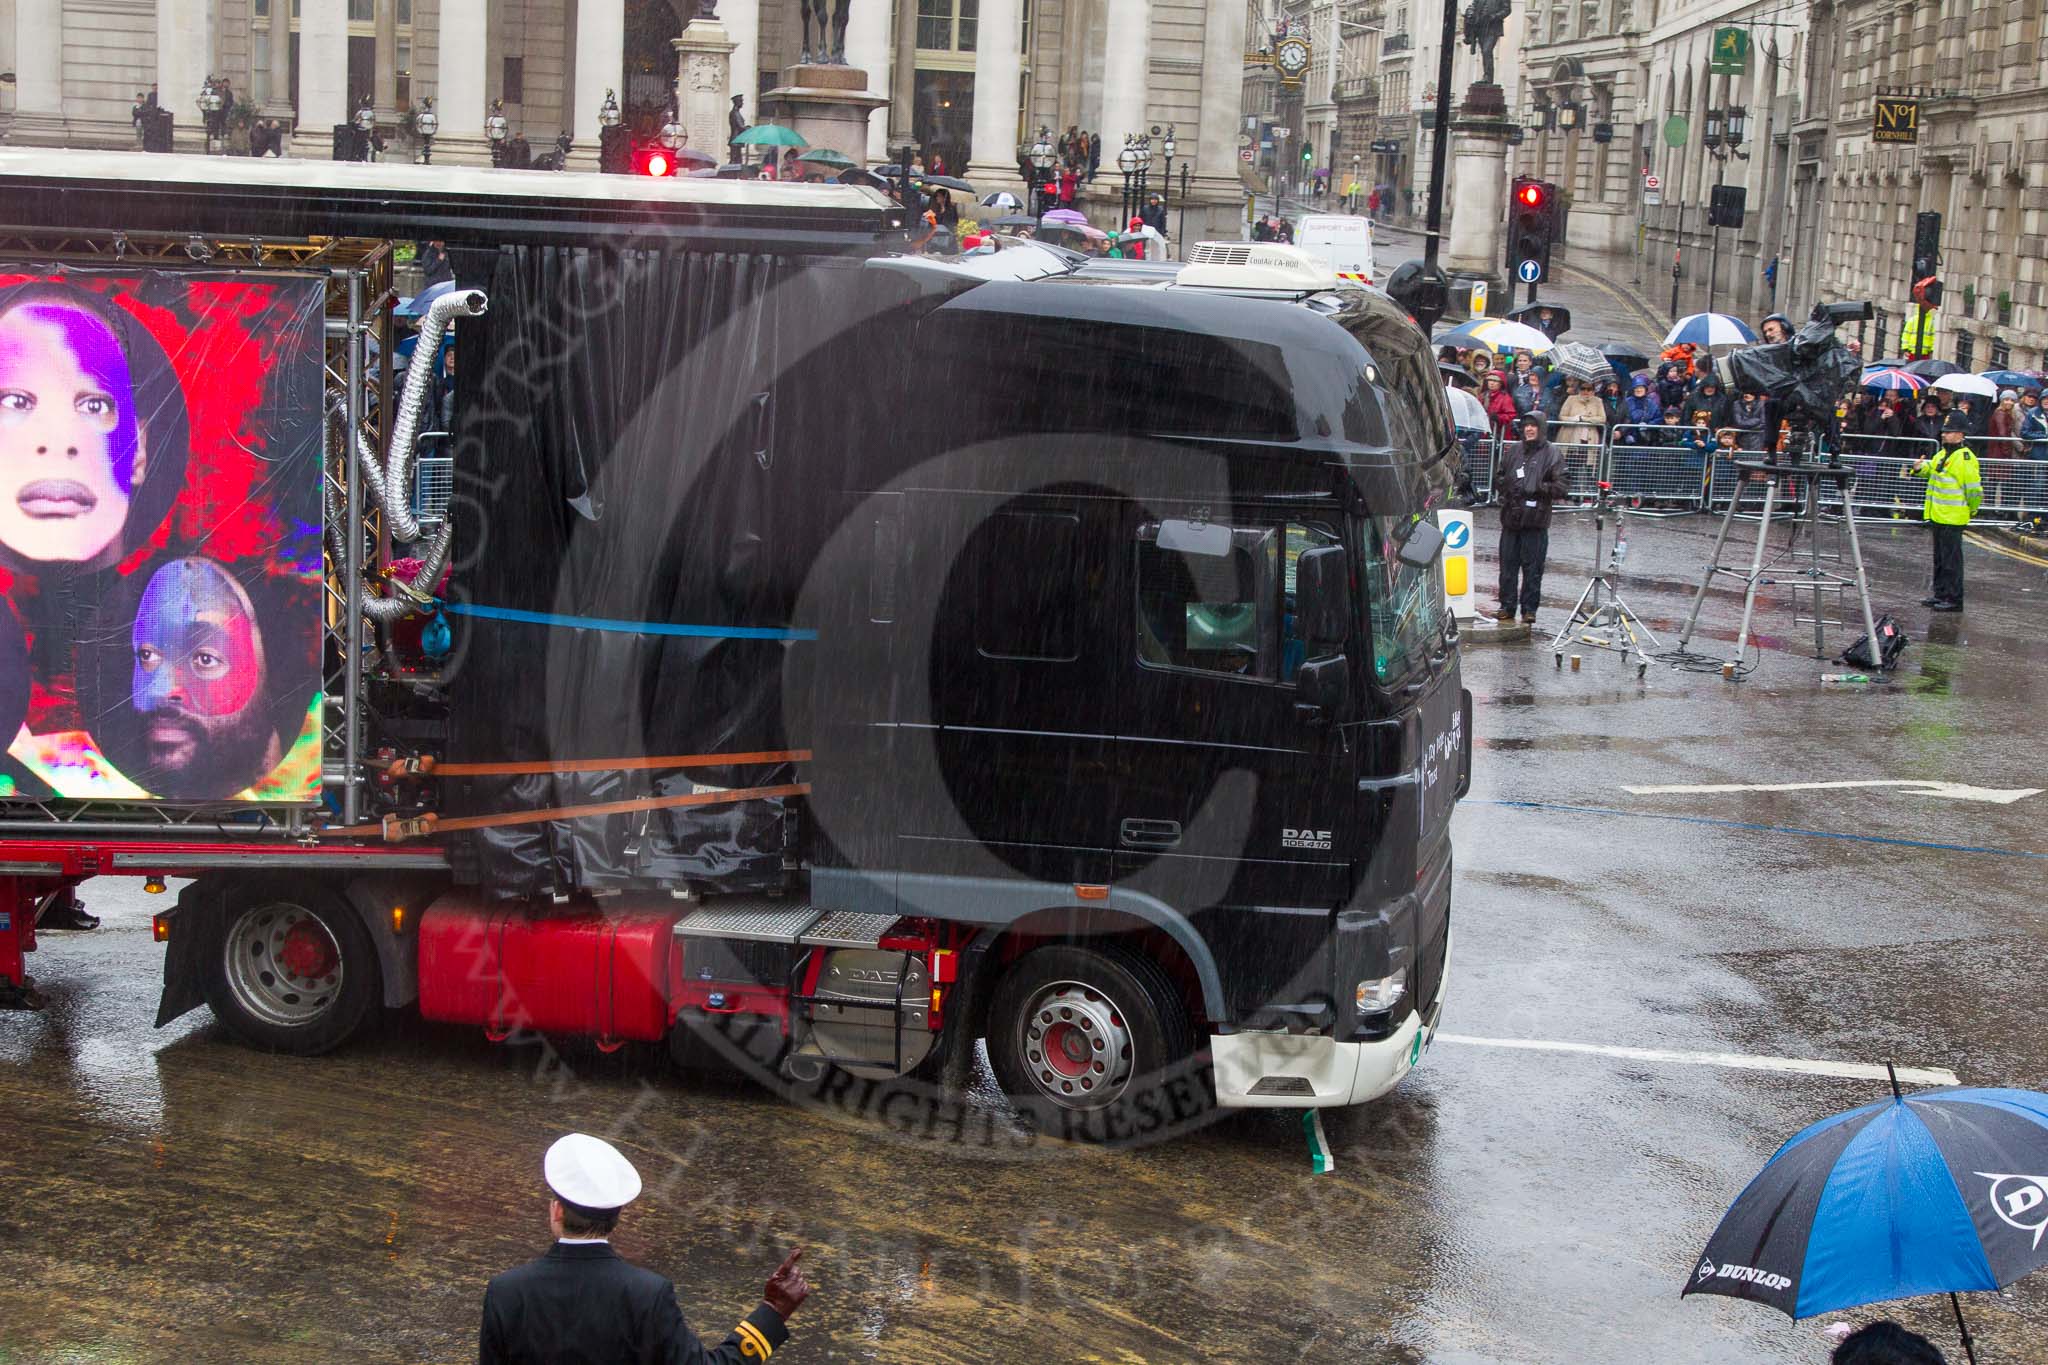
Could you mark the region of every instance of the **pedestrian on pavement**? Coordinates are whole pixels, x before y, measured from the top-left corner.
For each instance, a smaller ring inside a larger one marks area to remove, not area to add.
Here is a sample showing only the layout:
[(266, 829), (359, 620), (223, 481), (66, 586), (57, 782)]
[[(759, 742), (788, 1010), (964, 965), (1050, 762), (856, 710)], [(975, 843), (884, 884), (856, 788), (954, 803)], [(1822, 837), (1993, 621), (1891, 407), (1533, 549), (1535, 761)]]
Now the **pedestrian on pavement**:
[[(2022, 458), (2022, 447), (2019, 437), (2020, 415), (2016, 390), (2007, 388), (2000, 391), (1998, 402), (1988, 416), (1986, 438), (1983, 443), (1985, 459), (2003, 462), (2015, 461)], [(2007, 487), (2012, 464), (1998, 463), (1986, 472), (1992, 506), (2005, 506), (2007, 494), (2018, 491)]]
[(1567, 379), (1567, 393), (1559, 414), (1560, 425), (1556, 438), (1563, 446), (1581, 448), (1572, 452), (1575, 456), (1588, 447), (1597, 451), (1606, 414), (1598, 396), (1578, 379)]
[(1916, 461), (1907, 472), (1928, 481), (1922, 513), (1933, 542), (1933, 593), (1922, 604), (1940, 612), (1961, 611), (1964, 600), (1963, 532), (1983, 500), (1977, 455), (1969, 446), (1962, 424), (1952, 419), (1942, 430), (1942, 447), (1931, 457)]
[(1058, 196), (1060, 207), (1067, 209), (1073, 209), (1079, 180), (1078, 162), (1069, 161), (1060, 172), (1058, 184)]
[(1151, 227), (1164, 236), (1167, 231), (1167, 211), (1162, 195), (1153, 192), (1148, 198), (1139, 215), (1142, 224)]
[(1087, 166), (1087, 177), (1092, 182), (1099, 172), (1101, 157), (1101, 135), (1097, 132), (1088, 135)]
[(1989, 436), (1989, 410), (1991, 405), (1978, 397), (1966, 395), (1958, 397), (1950, 413), (1963, 413), (1966, 422), (1965, 431), (1972, 441), (1980, 442)]
[(1520, 444), (1503, 446), (1494, 489), (1501, 505), (1500, 572), (1498, 615), (1502, 621), (1514, 621), (1518, 613), (1533, 629), (1539, 607), (1554, 500), (1568, 496), (1564, 458), (1544, 437), (1544, 421), (1530, 414), (1519, 419)]
[(1716, 429), (1729, 424), (1731, 404), (1729, 397), (1712, 371), (1708, 370), (1697, 382), (1688, 401), (1695, 411), (1703, 410), (1707, 413), (1710, 426)]
[(1888, 1319), (1866, 1325), (1845, 1337), (1831, 1354), (1830, 1365), (1947, 1365), (1944, 1355), (1925, 1338)]
[(1729, 407), (1728, 425), (1736, 431), (1741, 449), (1755, 451), (1766, 450), (1766, 405), (1761, 396), (1752, 391), (1746, 391)]
[(1492, 421), (1496, 432), (1503, 440), (1512, 440), (1513, 429), (1521, 414), (1512, 395), (1507, 391), (1505, 374), (1498, 370), (1491, 370), (1486, 374), (1479, 398)]
[(1944, 417), (1942, 406), (1936, 398), (1928, 395), (1921, 400), (1911, 433), (1919, 443), (1916, 449), (1916, 458), (1926, 458), (1932, 455), (1939, 446)]
[(557, 1140), (546, 1152), (542, 1173), (550, 1191), (549, 1224), (556, 1240), (546, 1255), (493, 1278), (485, 1292), (479, 1350), (480, 1365), (567, 1365), (630, 1362), (736, 1365), (743, 1360), (765, 1360), (789, 1338), (785, 1323), (811, 1292), (793, 1251), (768, 1280), (762, 1300), (715, 1348), (707, 1350), (682, 1318), (671, 1282), (618, 1256), (609, 1243), (621, 1209), (639, 1195), (642, 1181), (629, 1161), (607, 1141), (573, 1132)]
[[(1482, 388), (1487, 375), (1496, 371), (1498, 367), (1496, 359), (1492, 352), (1482, 347), (1463, 351), (1463, 362)], [(1503, 383), (1505, 387), (1506, 379), (1503, 375)]]
[(1664, 409), (1660, 401), (1651, 391), (1650, 381), (1636, 378), (1624, 403), (1623, 415), (1625, 419), (1618, 435), (1622, 443), (1634, 445), (1648, 444), (1651, 433), (1643, 429), (1661, 423)]
[(1665, 361), (1658, 366), (1656, 373), (1657, 396), (1662, 407), (1667, 410), (1678, 411), (1683, 418), (1684, 405), (1689, 389), (1689, 384), (1680, 365), (1672, 361)]
[(1379, 190), (1375, 188), (1368, 197), (1367, 203), (1368, 217), (1377, 218), (1382, 202)]

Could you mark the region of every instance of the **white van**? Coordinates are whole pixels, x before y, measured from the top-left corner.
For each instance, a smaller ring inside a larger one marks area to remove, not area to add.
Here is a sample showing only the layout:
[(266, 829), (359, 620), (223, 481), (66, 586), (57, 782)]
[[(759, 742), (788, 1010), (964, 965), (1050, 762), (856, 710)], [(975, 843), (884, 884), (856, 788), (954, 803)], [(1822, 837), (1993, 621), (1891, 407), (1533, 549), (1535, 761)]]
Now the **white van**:
[(1370, 285), (1374, 283), (1372, 224), (1370, 220), (1362, 216), (1322, 214), (1305, 216), (1300, 222), (1295, 235), (1295, 244), (1328, 263), (1339, 277)]

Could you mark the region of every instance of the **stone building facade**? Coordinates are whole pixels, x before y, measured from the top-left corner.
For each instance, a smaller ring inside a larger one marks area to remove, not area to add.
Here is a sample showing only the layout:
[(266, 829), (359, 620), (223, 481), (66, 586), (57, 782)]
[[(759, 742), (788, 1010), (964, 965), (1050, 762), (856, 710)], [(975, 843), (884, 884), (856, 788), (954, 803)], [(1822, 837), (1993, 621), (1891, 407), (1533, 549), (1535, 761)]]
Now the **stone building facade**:
[[(1941, 212), (1944, 301), (1937, 314), (1935, 354), (1971, 369), (2041, 367), (2048, 362), (2048, 70), (2048, 20), (2039, 4), (2012, 0), (1944, 0), (1905, 6), (1890, 0), (1830, 0), (1813, 5), (1811, 23), (1815, 48), (1812, 117), (1796, 129), (1803, 192), (1814, 201), (1799, 231), (1800, 272), (1791, 277), (1795, 301), (1872, 299), (1881, 311), (1866, 341), (1866, 355), (1894, 354), (1908, 309), (1914, 220), (1921, 211)], [(1872, 138), (1878, 94), (1918, 95), (1918, 142), (1884, 144)]]
[[(407, 115), (431, 96), (440, 125), (435, 160), (487, 161), (484, 118), (498, 99), (513, 130), (541, 152), (563, 131), (573, 138), (573, 165), (594, 165), (604, 92), (614, 89), (633, 120), (652, 120), (674, 86), (674, 43), (699, 0), (0, 0), (0, 69), (17, 75), (0, 86), (0, 135), (14, 145), (135, 146), (134, 99), (153, 86), (175, 117), (180, 151), (202, 148), (197, 98), (207, 75), (225, 76), (238, 97), (296, 124), (293, 155), (330, 155), (332, 129), (370, 98), (398, 156), (412, 154)], [(1018, 184), (1018, 154), (1043, 128), (1099, 131), (1105, 148), (1093, 202), (1114, 204), (1121, 187), (1113, 165), (1124, 136), (1155, 135), (1150, 187), (1160, 189), (1167, 169), (1157, 153), (1167, 126), (1175, 131), (1174, 200), (1182, 165), (1192, 166), (1189, 235), (1236, 231), (1243, 204), (1237, 152), (1245, 12), (1241, 4), (1168, 0), (852, 0), (845, 46), (849, 63), (867, 72), (869, 92), (894, 101), (871, 118), (869, 152), (878, 160), (907, 139), (995, 187)], [(800, 0), (719, 0), (716, 13), (735, 43), (732, 86), (752, 116), (804, 50)]]

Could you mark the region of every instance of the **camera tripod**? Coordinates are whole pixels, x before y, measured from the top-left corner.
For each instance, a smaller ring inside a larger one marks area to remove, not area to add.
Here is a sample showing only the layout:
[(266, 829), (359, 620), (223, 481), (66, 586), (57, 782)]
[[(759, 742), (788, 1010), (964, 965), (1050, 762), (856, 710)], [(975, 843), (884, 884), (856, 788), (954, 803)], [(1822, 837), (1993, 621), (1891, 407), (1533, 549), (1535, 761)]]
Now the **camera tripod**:
[[(1634, 656), (1639, 678), (1645, 675), (1650, 660), (1643, 648), (1644, 640), (1654, 647), (1660, 644), (1615, 587), (1627, 549), (1625, 514), (1613, 500), (1611, 483), (1601, 482), (1594, 506), (1596, 537), (1594, 561), (1596, 569), (1565, 622), (1551, 642), (1557, 667), (1562, 668), (1566, 644), (1577, 644)], [(1603, 557), (1605, 522), (1610, 511), (1617, 521), (1613, 554)]]

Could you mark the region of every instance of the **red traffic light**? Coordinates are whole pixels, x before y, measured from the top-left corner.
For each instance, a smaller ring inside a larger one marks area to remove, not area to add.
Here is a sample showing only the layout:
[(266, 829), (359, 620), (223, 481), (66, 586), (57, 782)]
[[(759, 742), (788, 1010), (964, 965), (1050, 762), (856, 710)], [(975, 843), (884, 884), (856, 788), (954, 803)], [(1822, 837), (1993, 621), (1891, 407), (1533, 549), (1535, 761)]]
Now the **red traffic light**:
[(1939, 279), (1930, 277), (1918, 281), (1912, 286), (1911, 296), (1916, 303), (1930, 309), (1938, 309), (1943, 299), (1943, 285)]
[(1528, 209), (1538, 209), (1544, 206), (1545, 192), (1541, 184), (1525, 183), (1518, 188), (1516, 195), (1518, 202)]
[(635, 148), (633, 170), (635, 174), (653, 177), (669, 177), (676, 174), (677, 164), (673, 155), (664, 147), (655, 145)]

